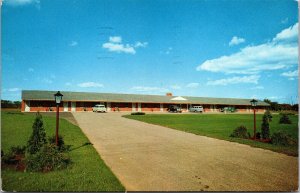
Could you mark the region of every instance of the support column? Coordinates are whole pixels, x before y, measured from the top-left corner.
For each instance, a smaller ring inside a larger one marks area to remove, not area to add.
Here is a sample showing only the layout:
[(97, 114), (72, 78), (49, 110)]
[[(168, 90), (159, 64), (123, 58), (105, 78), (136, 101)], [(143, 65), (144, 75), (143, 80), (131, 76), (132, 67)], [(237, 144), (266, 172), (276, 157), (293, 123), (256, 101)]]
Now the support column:
[(111, 110), (111, 102), (107, 102), (107, 112), (110, 112)]

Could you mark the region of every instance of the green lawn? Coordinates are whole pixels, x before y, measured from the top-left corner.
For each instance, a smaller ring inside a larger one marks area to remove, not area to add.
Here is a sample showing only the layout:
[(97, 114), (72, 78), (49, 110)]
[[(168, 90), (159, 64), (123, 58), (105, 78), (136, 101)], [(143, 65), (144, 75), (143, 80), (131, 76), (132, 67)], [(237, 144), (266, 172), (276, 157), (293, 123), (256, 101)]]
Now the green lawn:
[[(250, 140), (234, 138), (228, 137), (237, 126), (243, 125), (247, 127), (251, 135), (253, 134), (253, 114), (160, 114), (158, 115), (150, 114), (147, 115), (125, 115), (124, 117), (158, 125), (160, 125), (179, 130), (209, 137), (231, 141), (251, 145), (251, 146), (263, 148), (279, 152), (285, 153), (289, 155), (298, 156), (298, 145), (286, 147), (273, 145)], [(270, 125), (270, 130), (271, 134), (274, 132), (282, 131), (289, 134), (298, 141), (298, 116), (296, 115), (289, 116), (292, 121), (292, 125), (278, 124), (280, 116), (278, 115), (273, 115), (273, 119)], [(257, 118), (257, 132), (261, 132), (260, 128), (262, 120), (262, 115), (258, 113)]]
[[(79, 191), (83, 192), (88, 191), (125, 191), (125, 189), (111, 171), (105, 164), (92, 145), (83, 145), (89, 141), (79, 128), (76, 126), (63, 119), (60, 119), (60, 135), (63, 135), (66, 145), (72, 145), (70, 155), (73, 162), (70, 168), (65, 170), (42, 173), (20, 172), (10, 169), (2, 169), (2, 190), (7, 191), (66, 191), (70, 192), (75, 191)], [(25, 114), (17, 112), (2, 112), (1, 126), (2, 142), (2, 148), (5, 154), (12, 146), (25, 145), (32, 131), (31, 129), (35, 116), (31, 114)], [(55, 135), (55, 118), (51, 117), (43, 116), (47, 136)]]

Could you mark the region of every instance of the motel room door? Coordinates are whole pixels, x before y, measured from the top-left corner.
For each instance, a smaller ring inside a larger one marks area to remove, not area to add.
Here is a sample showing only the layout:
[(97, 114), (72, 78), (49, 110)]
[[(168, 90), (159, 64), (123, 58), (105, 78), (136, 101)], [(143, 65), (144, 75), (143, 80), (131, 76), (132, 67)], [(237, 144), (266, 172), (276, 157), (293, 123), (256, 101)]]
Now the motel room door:
[(68, 102), (64, 102), (64, 110), (65, 112), (68, 111)]
[(76, 111), (76, 102), (71, 102), (71, 111), (74, 112)]

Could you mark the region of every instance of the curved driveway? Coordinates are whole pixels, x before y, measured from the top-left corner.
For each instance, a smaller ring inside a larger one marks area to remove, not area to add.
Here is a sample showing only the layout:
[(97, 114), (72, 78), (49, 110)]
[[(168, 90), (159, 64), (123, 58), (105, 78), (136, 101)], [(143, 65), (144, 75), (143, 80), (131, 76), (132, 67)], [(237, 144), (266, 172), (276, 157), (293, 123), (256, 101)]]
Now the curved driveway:
[(94, 146), (105, 162), (111, 169), (125, 187), (127, 191), (153, 191), (157, 190), (166, 191), (294, 191), (298, 189), (298, 158), (241, 144), (196, 135), (163, 127), (128, 119), (121, 117), (122, 113), (106, 113), (78, 112), (73, 114), (79, 125)]

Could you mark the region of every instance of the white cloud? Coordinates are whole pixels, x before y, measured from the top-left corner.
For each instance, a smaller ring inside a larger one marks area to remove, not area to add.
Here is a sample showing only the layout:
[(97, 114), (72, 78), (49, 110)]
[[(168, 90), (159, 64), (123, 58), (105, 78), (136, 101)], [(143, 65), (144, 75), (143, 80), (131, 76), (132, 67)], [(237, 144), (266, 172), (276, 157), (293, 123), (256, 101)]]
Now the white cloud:
[(40, 2), (40, 0), (5, 0), (4, 3), (8, 5), (15, 6), (19, 6), (31, 4), (39, 4)]
[(122, 38), (119, 36), (112, 36), (114, 37), (109, 37), (109, 41), (113, 43), (121, 43), (122, 42)]
[(213, 72), (221, 72), (229, 74), (231, 73), (248, 74), (256, 74), (262, 71), (282, 69), (297, 65), (298, 61), (298, 57), (297, 30), (298, 23), (292, 27), (288, 28), (277, 34), (275, 38), (270, 42), (254, 46), (248, 46), (242, 49), (238, 52), (228, 56), (222, 56), (218, 58), (207, 60), (201, 64), (196, 68), (198, 71), (203, 70)]
[(70, 86), (73, 85), (69, 82), (66, 82), (65, 84), (66, 86)]
[(135, 86), (130, 89), (141, 92), (160, 92), (158, 93), (164, 92), (168, 92), (169, 90), (165, 88), (155, 87), (151, 87), (139, 86)]
[(127, 44), (123, 44), (122, 42), (122, 38), (119, 36), (112, 36), (114, 37), (109, 37), (109, 42), (107, 42), (103, 44), (102, 45), (103, 48), (107, 49), (112, 52), (122, 53), (135, 54), (136, 52), (135, 48), (144, 47), (146, 47), (148, 43), (149, 42), (143, 42), (143, 43), (138, 41), (135, 45)]
[(146, 47), (148, 44), (148, 42), (138, 42), (140, 41), (136, 42), (135, 46), (133, 46), (137, 48), (140, 47)]
[(275, 42), (284, 41), (297, 41), (298, 35), (298, 23), (297, 23), (292, 26), (288, 28), (283, 30), (279, 33), (277, 34), (275, 38), (273, 38), (274, 43)]
[(240, 44), (246, 41), (245, 40), (244, 38), (240, 38), (240, 37), (235, 36), (233, 37), (232, 38), (230, 42), (229, 41), (229, 46), (232, 46)]
[(78, 86), (81, 87), (85, 88), (96, 87), (103, 87), (103, 84), (98, 83), (94, 82), (82, 82), (84, 83), (79, 83)]
[(181, 89), (181, 86), (177, 85), (171, 85), (170, 88), (178, 90), (179, 89)]
[(20, 91), (20, 89), (18, 88), (12, 88), (8, 89), (9, 92), (13, 92)]
[(188, 88), (197, 88), (199, 85), (199, 83), (189, 83), (185, 86)]
[(78, 44), (78, 42), (77, 41), (73, 41), (68, 45), (72, 47), (79, 45)]
[(222, 79), (209, 81), (208, 80), (207, 85), (226, 85), (231, 84), (248, 83), (257, 84), (260, 77), (259, 75), (249, 75), (251, 76), (235, 77)]
[(34, 69), (33, 68), (29, 68), (28, 71), (29, 72), (34, 72)]
[(280, 75), (282, 76), (289, 77), (297, 77), (298, 75), (298, 70), (294, 70), (296, 71), (292, 71), (284, 72)]
[(298, 70), (294, 70), (296, 71), (292, 71), (284, 72), (280, 75), (283, 76), (284, 76), (288, 78), (288, 80), (296, 80), (294, 79), (298, 77)]
[(118, 44), (113, 43), (107, 42), (109, 43), (104, 43), (102, 46), (102, 47), (107, 49), (112, 52), (116, 52), (120, 53), (122, 52), (126, 53), (135, 54), (136, 52), (134, 48), (127, 44), (128, 45)]

